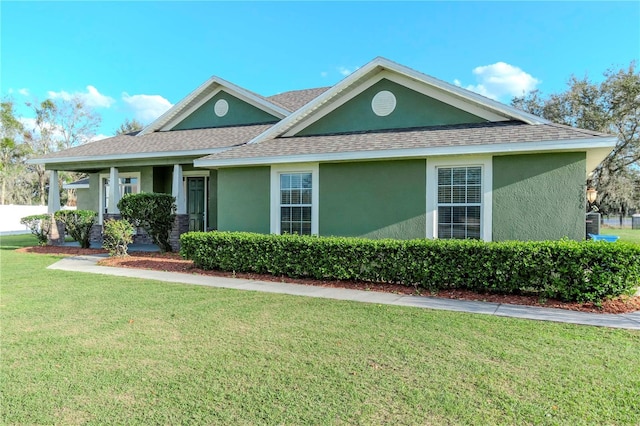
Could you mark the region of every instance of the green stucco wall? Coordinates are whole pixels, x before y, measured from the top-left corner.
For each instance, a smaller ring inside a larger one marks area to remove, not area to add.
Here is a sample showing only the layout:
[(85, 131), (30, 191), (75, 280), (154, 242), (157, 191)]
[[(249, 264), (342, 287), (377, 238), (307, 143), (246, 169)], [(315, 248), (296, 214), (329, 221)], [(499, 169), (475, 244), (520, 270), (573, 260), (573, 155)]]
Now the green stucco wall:
[(541, 154), (496, 156), (493, 160), (493, 240), (556, 240), (565, 237), (576, 240), (582, 240), (585, 236), (585, 197), (586, 153), (561, 153), (559, 154)]
[[(391, 81), (383, 79), (371, 87), (298, 133), (301, 136), (351, 132), (373, 130), (406, 128), (441, 125), (484, 122), (486, 120), (434, 99)], [(378, 116), (372, 111), (371, 104), (373, 97), (381, 90), (391, 91), (396, 97), (396, 108), (391, 114), (382, 117)]]
[(83, 209), (93, 210), (97, 212), (99, 209), (99, 173), (93, 173), (89, 175), (89, 188), (82, 191), (83, 192), (78, 191), (77, 196), (78, 194), (77, 200), (79, 207), (81, 204)]
[(79, 210), (88, 210), (97, 211), (97, 206), (94, 206), (90, 194), (91, 190), (82, 188), (76, 190), (77, 208)]
[(319, 168), (320, 177), (319, 235), (358, 236), (370, 238), (387, 238), (408, 239), (425, 237), (426, 183), (426, 160), (407, 160), (405, 161), (390, 161), (326, 164), (321, 164)]
[[(196, 110), (171, 130), (181, 130), (201, 128), (208, 128), (238, 125), (243, 125), (265, 123), (273, 123), (279, 121), (278, 118), (235, 97), (224, 91), (221, 91)], [(218, 117), (214, 111), (214, 104), (222, 98), (228, 102), (229, 108), (227, 114), (222, 117)]]
[[(153, 167), (142, 167), (136, 170), (130, 170), (131, 172), (140, 171), (140, 188), (141, 192), (154, 192), (154, 172)], [(123, 169), (118, 171), (123, 173), (128, 170)], [(171, 193), (171, 191), (168, 192)]]
[(248, 167), (246, 168), (239, 168), (219, 169), (217, 174), (218, 190), (218, 229), (222, 231), (244, 231), (270, 234), (270, 167)]

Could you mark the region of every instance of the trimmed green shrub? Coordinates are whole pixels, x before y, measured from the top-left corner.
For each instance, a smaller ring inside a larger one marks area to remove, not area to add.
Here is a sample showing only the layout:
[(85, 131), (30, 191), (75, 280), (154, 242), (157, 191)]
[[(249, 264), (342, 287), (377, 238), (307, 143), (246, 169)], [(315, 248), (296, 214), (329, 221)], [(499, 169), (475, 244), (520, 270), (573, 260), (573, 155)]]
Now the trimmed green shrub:
[(20, 219), (20, 223), (28, 227), (33, 235), (38, 239), (39, 245), (46, 245), (50, 236), (52, 229), (53, 222), (50, 214), (40, 214), (38, 215), (31, 215)]
[(169, 236), (174, 224), (176, 207), (175, 202), (175, 198), (169, 194), (159, 193), (139, 193), (137, 194), (127, 194), (119, 201), (118, 205), (122, 218), (126, 219), (134, 225), (144, 228), (155, 244), (157, 244), (162, 252), (171, 252), (172, 248), (169, 242)]
[(608, 297), (632, 293), (640, 283), (640, 247), (631, 244), (564, 241), (526, 242), (486, 242), (470, 240), (379, 240), (337, 237), (316, 237), (289, 235), (268, 235), (232, 232), (191, 232), (181, 235), (181, 254), (200, 268), (240, 272), (265, 273), (296, 278), (304, 277), (328, 280), (355, 280), (396, 283), (434, 291), (453, 288), (507, 294), (524, 294), (567, 301), (600, 301)]
[(59, 210), (54, 215), (55, 219), (65, 224), (66, 233), (72, 237), (74, 241), (79, 242), (82, 248), (90, 248), (90, 237), (92, 228), (97, 218), (97, 212), (86, 210)]
[(108, 251), (111, 256), (118, 256), (120, 257), (127, 256), (128, 246), (133, 240), (134, 226), (126, 220), (107, 219), (103, 225), (103, 247)]

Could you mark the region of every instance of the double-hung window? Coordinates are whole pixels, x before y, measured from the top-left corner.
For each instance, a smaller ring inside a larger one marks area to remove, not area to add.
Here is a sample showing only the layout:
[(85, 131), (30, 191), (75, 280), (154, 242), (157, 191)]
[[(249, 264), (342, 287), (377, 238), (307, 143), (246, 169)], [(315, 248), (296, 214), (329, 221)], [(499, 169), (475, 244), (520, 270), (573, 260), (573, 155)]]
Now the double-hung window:
[(482, 196), (482, 168), (478, 166), (470, 166), (466, 167), (437, 167), (437, 233), (439, 239), (480, 239)]
[(271, 177), (271, 232), (282, 234), (313, 235), (318, 233), (318, 165), (301, 165), (299, 166), (273, 166)]
[(427, 238), (452, 239), (480, 239), (486, 241), (492, 241), (492, 197), (493, 173), (491, 156), (452, 156), (427, 159), (427, 221), (426, 234)]
[(280, 232), (285, 233), (303, 235), (311, 235), (312, 211), (312, 173), (281, 173), (280, 176)]

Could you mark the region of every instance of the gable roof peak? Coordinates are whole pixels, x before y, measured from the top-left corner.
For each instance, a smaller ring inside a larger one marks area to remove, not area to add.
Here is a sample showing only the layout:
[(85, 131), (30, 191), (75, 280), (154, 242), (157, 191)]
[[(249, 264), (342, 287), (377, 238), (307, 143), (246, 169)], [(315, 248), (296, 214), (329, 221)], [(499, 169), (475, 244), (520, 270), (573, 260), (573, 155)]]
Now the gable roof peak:
[(504, 117), (505, 120), (518, 120), (530, 125), (549, 124), (548, 120), (536, 116), (485, 97), (481, 95), (430, 76), (381, 56), (377, 56), (372, 60), (354, 71), (328, 90), (318, 96), (314, 100), (303, 106), (287, 117), (282, 120), (267, 131), (247, 143), (256, 143), (286, 134), (290, 130), (301, 123), (317, 111), (343, 94), (373, 78), (382, 71), (387, 71), (393, 74), (399, 75), (445, 93), (449, 96), (456, 98), (475, 107), (488, 111), (496, 116)]
[(137, 136), (141, 136), (160, 130), (170, 123), (175, 122), (178, 118), (183, 119), (194, 105), (196, 105), (209, 98), (220, 88), (230, 93), (279, 118), (283, 118), (289, 115), (290, 111), (260, 95), (230, 82), (220, 77), (213, 75), (207, 80), (155, 120), (140, 131)]

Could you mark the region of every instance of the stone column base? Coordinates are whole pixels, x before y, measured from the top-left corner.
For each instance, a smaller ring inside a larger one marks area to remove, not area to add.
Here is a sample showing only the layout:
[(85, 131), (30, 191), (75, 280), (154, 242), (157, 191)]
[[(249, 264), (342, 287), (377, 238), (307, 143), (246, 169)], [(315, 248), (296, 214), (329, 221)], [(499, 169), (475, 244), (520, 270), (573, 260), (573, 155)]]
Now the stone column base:
[(174, 221), (174, 225), (170, 234), (169, 241), (172, 247), (172, 250), (178, 252), (180, 249), (180, 235), (189, 231), (189, 214), (177, 214)]

